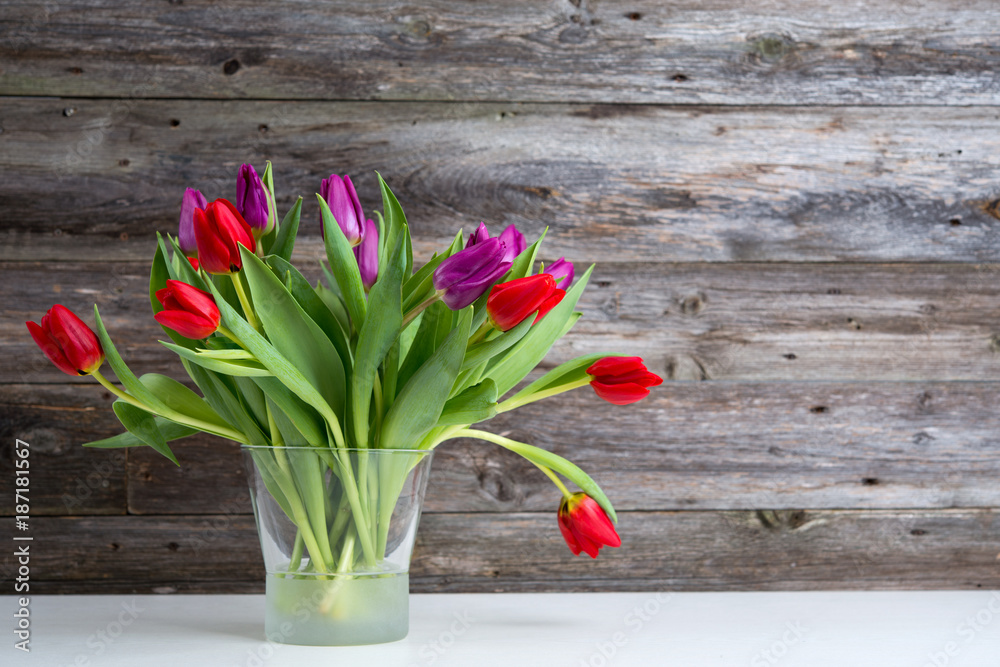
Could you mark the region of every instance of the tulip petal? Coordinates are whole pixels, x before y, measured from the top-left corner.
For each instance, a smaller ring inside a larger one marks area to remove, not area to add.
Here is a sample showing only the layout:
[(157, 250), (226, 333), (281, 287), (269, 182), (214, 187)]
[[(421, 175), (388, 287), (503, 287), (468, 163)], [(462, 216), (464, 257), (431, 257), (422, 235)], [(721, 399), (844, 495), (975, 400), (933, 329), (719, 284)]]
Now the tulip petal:
[(165, 310), (154, 314), (154, 319), (160, 324), (173, 330), (187, 338), (197, 340), (205, 338), (217, 330), (219, 324), (210, 321), (205, 316), (181, 310)]
[(49, 335), (43, 328), (34, 322), (28, 321), (26, 324), (30, 334), (35, 342), (48, 359), (60, 370), (67, 374), (74, 376), (78, 375), (78, 369), (71, 365), (59, 346)]
[(623, 357), (613, 356), (611, 357), (604, 357), (593, 364), (587, 369), (586, 373), (593, 376), (616, 375), (632, 371), (638, 368), (645, 369), (643, 361), (640, 357)]
[(202, 269), (211, 274), (225, 274), (230, 273), (230, 254), (226, 245), (220, 237), (214, 227), (207, 211), (196, 210), (194, 214), (194, 228), (199, 256), (199, 262)]
[(78, 317), (68, 309), (61, 305), (57, 304), (49, 310), (49, 336), (57, 342), (70, 365), (83, 374), (88, 374), (99, 367), (104, 357), (101, 346), (94, 332)]
[[(171, 291), (178, 309), (201, 314), (208, 320), (212, 319), (212, 315), (219, 312), (214, 299), (209, 293), (181, 281), (175, 280), (166, 280), (167, 289)], [(160, 290), (156, 294), (159, 297)]]
[(599, 397), (615, 405), (624, 405), (633, 403), (643, 399), (650, 394), (649, 390), (637, 384), (632, 383), (626, 384), (615, 384), (611, 385), (602, 383), (594, 379), (590, 384)]

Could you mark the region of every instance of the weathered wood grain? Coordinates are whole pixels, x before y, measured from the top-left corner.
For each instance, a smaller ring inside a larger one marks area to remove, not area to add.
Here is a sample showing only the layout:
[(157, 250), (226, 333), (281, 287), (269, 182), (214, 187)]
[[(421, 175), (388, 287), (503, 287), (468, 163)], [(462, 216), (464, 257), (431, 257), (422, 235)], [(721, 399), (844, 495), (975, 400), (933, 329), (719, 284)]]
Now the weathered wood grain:
[(408, 4), (397, 0), (361, 3), (304, 1), (275, 4), (259, 0), (146, 4), (81, 0), (54, 4), (34, 0), (6, 5), (0, 29), (0, 93), (72, 96), (565, 101), (742, 104), (995, 104), (1000, 102), (1000, 85), (993, 73), (997, 62), (996, 5), (988, 0), (874, 1), (850, 4), (777, 0), (748, 4), (731, 0), (663, 2), (635, 0), (626, 4), (582, 1), (464, 3), (446, 0)]
[[(597, 560), (572, 556), (558, 532), (554, 513), (472, 514), (425, 514), (421, 522), (411, 575), (411, 588), (416, 592), (635, 590), (765, 590), (993, 588), (1000, 586), (1000, 568), (995, 557), (1000, 548), (1000, 519), (996, 510), (886, 511), (827, 511), (805, 512), (627, 512), (620, 515), (621, 549), (604, 549)], [(264, 575), (253, 517), (220, 515), (209, 517), (103, 517), (38, 519), (34, 533), (38, 544), (61, 543), (61, 549), (38, 549), (32, 558), (32, 592), (134, 592), (260, 591)], [(11, 578), (10, 556), (4, 556), (3, 578)]]
[[(620, 510), (890, 508), (990, 507), (1000, 505), (1000, 463), (996, 456), (1000, 419), (995, 412), (996, 383), (772, 383), (678, 382), (659, 387), (647, 401), (630, 407), (610, 407), (585, 389), (490, 420), (484, 427), (570, 458), (595, 476)], [(33, 479), (40, 495), (33, 497), (33, 514), (92, 514), (124, 511), (126, 486), (128, 513), (145, 515), (246, 514), (250, 512), (242, 461), (237, 446), (205, 435), (174, 444), (180, 468), (148, 448), (128, 450), (127, 485), (121, 461), (115, 487), (67, 506), (64, 498), (109, 460), (109, 453), (79, 448), (80, 442), (122, 431), (108, 405), (85, 408), (94, 396), (73, 385), (7, 385), (0, 393), (0, 407), (21, 415), (21, 427), (4, 432), (6, 441), (25, 436), (39, 452), (62, 442), (60, 453), (40, 460)], [(437, 451), (426, 506), (432, 512), (505, 512), (553, 510), (559, 497), (549, 481), (522, 458), (478, 440), (442, 444)], [(87, 414), (82, 424), (63, 415)]]
[[(552, 365), (581, 354), (606, 351), (643, 356), (654, 371), (671, 379), (879, 381), (890, 380), (994, 380), (1000, 377), (1000, 306), (996, 299), (997, 265), (909, 264), (643, 264), (599, 263), (579, 306), (584, 315), (574, 330), (554, 347), (546, 363)], [(0, 311), (0, 341), (9, 354), (0, 356), (0, 381), (20, 383), (93, 382), (66, 376), (46, 360), (28, 335), (23, 322), (37, 319), (54, 303), (62, 303), (92, 323), (92, 305), (96, 302), (118, 348), (136, 372), (158, 372), (185, 377), (176, 357), (157, 342), (166, 337), (151, 317), (148, 296), (148, 267), (146, 263), (43, 262), (1, 262), (0, 274), (7, 290)], [(315, 277), (318, 265), (309, 264), (306, 271)]]
[(80, 391), (81, 387), (70, 385), (45, 387), (41, 392), (27, 387), (0, 386), (0, 480), (0, 487), (11, 500), (0, 507), (0, 515), (11, 516), (16, 513), (14, 499), (15, 441), (19, 439), (29, 444), (29, 484), (27, 488), (31, 516), (78, 514), (126, 514), (127, 453), (123, 450), (84, 450), (79, 443), (107, 437), (110, 421), (115, 421), (111, 408), (112, 398), (109, 392), (97, 387), (90, 391)]
[(300, 251), (305, 259), (321, 255), (316, 205), (311, 195), (329, 172), (354, 174), (365, 207), (380, 206), (374, 170), (382, 170), (407, 212), (420, 257), (444, 246), (460, 226), (470, 229), (484, 219), (496, 229), (515, 223), (532, 238), (549, 226), (548, 254), (597, 261), (915, 261), (996, 262), (1000, 257), (1000, 220), (987, 211), (1000, 196), (1000, 172), (990, 138), (1000, 132), (1000, 116), (992, 108), (750, 108), (566, 105), (20, 99), (7, 97), (0, 105), (0, 211), (0, 259), (149, 259), (155, 230), (174, 231), (184, 186), (200, 187), (208, 197), (233, 196), (236, 170), (241, 162), (273, 159), (281, 212), (291, 206), (293, 193), (306, 196)]

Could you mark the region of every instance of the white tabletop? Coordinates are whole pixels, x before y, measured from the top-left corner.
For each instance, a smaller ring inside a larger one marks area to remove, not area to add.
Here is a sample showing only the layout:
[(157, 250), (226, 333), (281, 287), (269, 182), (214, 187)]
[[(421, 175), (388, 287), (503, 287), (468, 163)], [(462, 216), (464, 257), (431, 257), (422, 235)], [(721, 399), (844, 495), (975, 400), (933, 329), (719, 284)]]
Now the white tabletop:
[(1000, 666), (1000, 592), (965, 592), (688, 593), (501, 594), (414, 595), (411, 599), (411, 629), (407, 640), (376, 646), (339, 648), (302, 647), (267, 643), (263, 638), (264, 596), (213, 595), (135, 596), (30, 596), (30, 654), (14, 649), (17, 597), (0, 597), (0, 617), (5, 618), (0, 661), (3, 665), (170, 667), (265, 667), (325, 665), (348, 666), (502, 666), (586, 667), (688, 665), (699, 667), (741, 665), (752, 667), (833, 666), (923, 667)]

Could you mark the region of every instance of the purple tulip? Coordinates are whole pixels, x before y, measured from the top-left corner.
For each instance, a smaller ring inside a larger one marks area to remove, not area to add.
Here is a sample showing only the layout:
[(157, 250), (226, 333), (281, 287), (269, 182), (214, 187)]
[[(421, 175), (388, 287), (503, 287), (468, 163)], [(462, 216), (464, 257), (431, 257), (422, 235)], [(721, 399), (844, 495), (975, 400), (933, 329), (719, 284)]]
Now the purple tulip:
[(342, 178), (335, 173), (321, 183), (320, 194), (327, 202), (333, 216), (351, 245), (356, 247), (361, 241), (364, 233), (365, 217), (357, 194), (350, 177), (346, 175)]
[(568, 261), (564, 258), (560, 258), (544, 269), (544, 273), (552, 276), (556, 281), (557, 287), (566, 290), (571, 286), (575, 276), (573, 263)]
[(504, 257), (506, 249), (498, 237), (480, 242), (453, 255), (442, 262), (433, 274), (433, 283), (436, 290), (444, 292), (442, 299), (451, 310), (459, 310), (473, 303), (510, 269), (512, 262)]
[(524, 235), (517, 230), (514, 225), (509, 225), (501, 234), (499, 238), (506, 248), (504, 259), (512, 261), (518, 257), (527, 247), (527, 243)]
[(197, 245), (194, 233), (194, 209), (200, 209), (204, 210), (207, 205), (207, 200), (197, 189), (187, 188), (183, 196), (179, 222), (178, 242), (185, 255), (197, 255)]
[(257, 238), (271, 231), (274, 221), (269, 219), (270, 195), (252, 165), (243, 163), (238, 173), (237, 182), (237, 198), (235, 204), (239, 212), (250, 226), (254, 234)]
[(369, 291), (378, 278), (379, 244), (378, 228), (370, 218), (365, 222), (365, 229), (361, 243), (353, 248), (358, 265), (364, 288)]
[(488, 230), (484, 222), (480, 222), (478, 228), (470, 235), (465, 248), (469, 248), (489, 239), (490, 237)]

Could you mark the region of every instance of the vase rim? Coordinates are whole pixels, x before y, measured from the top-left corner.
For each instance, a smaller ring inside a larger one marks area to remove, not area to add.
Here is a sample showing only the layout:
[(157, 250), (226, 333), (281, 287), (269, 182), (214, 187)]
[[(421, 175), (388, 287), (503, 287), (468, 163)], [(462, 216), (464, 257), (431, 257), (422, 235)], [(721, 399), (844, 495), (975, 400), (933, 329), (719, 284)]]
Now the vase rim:
[(413, 454), (429, 455), (434, 453), (432, 449), (391, 448), (342, 448), (336, 447), (324, 448), (319, 446), (309, 445), (255, 445), (241, 444), (240, 449), (257, 449), (261, 450), (268, 449), (297, 450), (316, 450), (325, 449), (331, 452), (339, 452), (358, 453), (362, 452), (373, 453), (384, 453)]

